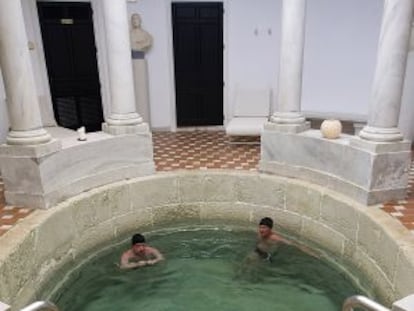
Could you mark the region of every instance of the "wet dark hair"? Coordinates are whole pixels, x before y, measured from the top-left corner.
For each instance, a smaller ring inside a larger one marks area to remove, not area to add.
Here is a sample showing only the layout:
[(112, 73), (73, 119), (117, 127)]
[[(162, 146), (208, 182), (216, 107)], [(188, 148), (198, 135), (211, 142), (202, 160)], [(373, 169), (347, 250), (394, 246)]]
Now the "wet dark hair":
[(138, 243), (145, 243), (145, 237), (141, 234), (138, 233), (133, 235), (131, 241), (132, 245), (134, 245)]
[(273, 220), (269, 217), (265, 217), (261, 219), (259, 225), (263, 225), (269, 227), (271, 230), (273, 227)]

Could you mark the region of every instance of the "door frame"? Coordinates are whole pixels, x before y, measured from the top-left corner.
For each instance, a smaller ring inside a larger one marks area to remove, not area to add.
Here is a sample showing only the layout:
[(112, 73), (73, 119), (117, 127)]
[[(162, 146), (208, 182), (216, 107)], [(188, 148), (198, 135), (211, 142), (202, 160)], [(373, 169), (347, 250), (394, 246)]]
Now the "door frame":
[[(92, 18), (96, 48), (97, 50), (96, 54), (99, 79), (101, 87), (100, 88), (101, 97), (104, 120), (110, 115), (110, 104), (109, 73), (108, 71), (107, 62), (108, 57), (106, 47), (104, 21), (101, 1), (97, 0), (40, 0), (38, 1), (51, 2), (79, 2), (90, 3), (93, 13)], [(27, 16), (28, 22), (26, 26), (26, 30), (28, 33), (29, 41), (34, 40), (35, 48), (37, 45), (39, 57), (34, 62), (35, 68), (39, 68), (39, 74), (41, 77), (42, 88), (49, 103), (52, 115), (47, 117), (52, 117), (54, 120), (53, 111), (53, 107), (47, 70), (44, 51), (44, 47), (41, 33), (40, 22), (37, 9), (37, 0), (27, 0), (22, 2), (24, 12), (27, 12)], [(31, 37), (29, 37), (28, 27), (32, 27)]]
[(170, 81), (170, 101), (171, 105), (170, 109), (171, 113), (170, 117), (171, 123), (170, 130), (174, 132), (177, 131), (177, 123), (176, 100), (175, 82), (174, 57), (172, 14), (172, 3), (181, 2), (222, 2), (224, 11), (223, 18), (223, 44), (224, 48), (223, 53), (223, 112), (224, 119), (223, 122), (223, 126), (225, 126), (229, 117), (228, 106), (228, 55), (229, 51), (228, 36), (228, 22), (229, 4), (229, 0), (167, 0), (166, 5), (168, 34), (168, 55), (170, 67), (169, 69)]

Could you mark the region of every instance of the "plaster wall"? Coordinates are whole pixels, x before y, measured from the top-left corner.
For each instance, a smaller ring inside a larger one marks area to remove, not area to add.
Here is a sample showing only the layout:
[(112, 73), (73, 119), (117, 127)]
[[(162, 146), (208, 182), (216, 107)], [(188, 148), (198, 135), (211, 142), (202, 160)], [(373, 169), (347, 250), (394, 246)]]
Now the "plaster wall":
[(2, 249), (0, 256), (0, 278), (5, 281), (0, 283), (0, 300), (16, 308), (45, 297), (36, 297), (36, 293), (45, 286), (53, 275), (63, 278), (65, 269), (77, 264), (87, 253), (107, 245), (136, 230), (143, 232), (189, 220), (193, 223), (235, 222), (253, 230), (261, 217), (270, 216), (277, 220), (277, 224), (292, 234), (292, 238), (298, 239), (298, 243), (305, 241), (327, 258), (336, 258), (338, 263), (343, 263), (356, 275), (361, 275), (366, 278), (368, 289), (384, 303), (388, 304), (414, 292), (414, 236), (396, 220), (376, 207), (367, 207), (335, 192), (312, 184), (292, 179), (246, 172), (198, 172), (165, 173), (112, 184), (83, 193), (47, 210), (37, 210), (17, 224), (0, 238)]
[(379, 36), (384, 0), (368, 0), (364, 1), (352, 0), (348, 1), (336, 0), (312, 0), (307, 3), (307, 17), (303, 80), (302, 109), (308, 111), (349, 113), (367, 115), (376, 61)]
[[(323, 113), (334, 112), (338, 114), (355, 115), (357, 119), (367, 114), (375, 65), (383, 2), (382, 0), (351, 1), (333, 0), (314, 0), (307, 3), (307, 14), (302, 103), (302, 110)], [(225, 122), (232, 118), (236, 86), (245, 87), (268, 86), (272, 92), (272, 106), (276, 107), (277, 81), (279, 64), (280, 36), (281, 0), (260, 0), (260, 4), (246, 0), (223, 0), (225, 10), (224, 19), (224, 106)], [(154, 45), (147, 55), (149, 74), (149, 82), (151, 113), (151, 122), (154, 128), (176, 129), (174, 72), (172, 42), (171, 17), (171, 0), (141, 0), (128, 2), (129, 13), (139, 12), (143, 19), (143, 27), (154, 36)], [(55, 125), (38, 19), (34, 0), (22, 0), (28, 39), (35, 44), (31, 53), (41, 107), (42, 118), (45, 125)], [(93, 0), (95, 34), (98, 51), (98, 64), (102, 88), (101, 90), (105, 117), (110, 113), (108, 79), (103, 21), (99, 1)], [(414, 106), (410, 104), (414, 98), (410, 86), (414, 77), (412, 61), (408, 62), (407, 79), (403, 100), (400, 126), (406, 138), (410, 139), (414, 138), (414, 123), (410, 121), (414, 114)], [(0, 123), (0, 142), (6, 135), (6, 122)], [(5, 102), (0, 100), (0, 112), (5, 110)], [(7, 118), (7, 114), (1, 113), (0, 122)]]
[[(375, 65), (377, 46), (381, 21), (383, 0), (375, 0), (359, 1), (323, 0), (308, 1), (302, 108), (307, 111), (349, 113), (364, 116), (367, 112)], [(225, 85), (224, 92), (225, 105), (224, 112), (227, 119), (231, 118), (233, 109), (235, 89), (237, 85), (244, 87), (267, 86), (271, 88), (273, 96), (273, 106), (278, 105), (275, 101), (277, 90), (277, 80), (279, 64), (281, 9), (281, 1), (261, 0), (260, 4), (246, 0), (223, 0), (225, 11), (224, 19), (225, 55), (224, 72)], [(171, 23), (171, 1), (155, 0), (144, 0), (129, 3), (130, 12), (140, 12), (143, 18), (143, 25), (154, 37), (154, 45), (147, 56), (149, 68), (150, 84), (150, 98), (152, 114), (152, 123), (154, 127), (175, 127), (175, 98), (172, 50)]]

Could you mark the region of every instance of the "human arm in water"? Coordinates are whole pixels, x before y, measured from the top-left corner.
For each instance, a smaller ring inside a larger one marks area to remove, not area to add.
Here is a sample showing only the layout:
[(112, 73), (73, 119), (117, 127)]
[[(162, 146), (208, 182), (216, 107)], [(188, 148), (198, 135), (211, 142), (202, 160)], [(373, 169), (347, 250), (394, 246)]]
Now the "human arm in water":
[(277, 243), (277, 242), (281, 242), (285, 244), (293, 246), (299, 249), (303, 252), (309, 255), (317, 258), (321, 257), (304, 245), (296, 243), (292, 241), (286, 239), (282, 237), (275, 233), (270, 236), (270, 240), (271, 240)]
[(149, 265), (153, 265), (158, 262), (164, 260), (164, 258), (162, 254), (155, 248), (151, 247), (148, 246), (146, 250), (146, 254), (152, 256), (153, 258), (154, 259), (146, 260), (146, 264)]
[[(134, 253), (130, 250), (127, 251), (122, 255), (120, 265), (119, 264), (120, 269), (132, 269), (142, 267), (149, 265), (153, 265), (158, 262), (164, 260), (163, 256), (157, 249), (152, 247), (146, 246), (145, 251), (145, 257), (141, 258), (140, 258), (133, 254)], [(151, 260), (146, 258), (151, 257)]]
[(146, 265), (146, 260), (130, 261), (136, 257), (132, 255), (130, 251), (126, 251), (121, 257), (119, 268), (122, 269), (126, 270), (127, 269), (132, 269), (142, 267)]

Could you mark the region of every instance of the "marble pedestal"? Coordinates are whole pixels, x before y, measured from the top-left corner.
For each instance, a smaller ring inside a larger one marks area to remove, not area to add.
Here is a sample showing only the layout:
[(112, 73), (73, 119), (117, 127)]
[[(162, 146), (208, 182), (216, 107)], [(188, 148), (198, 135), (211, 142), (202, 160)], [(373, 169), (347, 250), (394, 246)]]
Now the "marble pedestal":
[(148, 77), (147, 62), (145, 58), (139, 59), (133, 59), (133, 63), (134, 83), (136, 98), (136, 105), (137, 111), (144, 121), (150, 125), (150, 113), (148, 83)]
[(408, 182), (408, 176), (411, 158), (410, 142), (406, 141), (394, 143), (372, 143), (358, 138), (354, 136), (342, 134), (340, 138), (332, 140), (323, 138), (319, 130), (309, 130), (296, 134), (273, 131), (265, 128), (261, 138), (261, 150), (260, 171), (296, 178), (303, 179), (347, 195), (359, 202), (368, 205), (380, 203), (394, 199), (404, 199)]
[(0, 146), (0, 166), (5, 186), (6, 203), (10, 204), (35, 208), (48, 208), (72, 196), (87, 190), (109, 183), (135, 177), (149, 175), (155, 173), (155, 166), (153, 160), (153, 154), (152, 137), (150, 132), (140, 134), (115, 136), (101, 132), (87, 134), (87, 141), (78, 141), (76, 131), (71, 135), (59, 139), (60, 144), (52, 148), (47, 148), (43, 146), (33, 147), (23, 147), (4, 145)]

